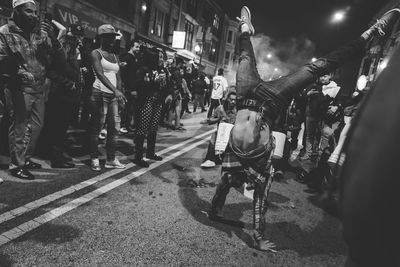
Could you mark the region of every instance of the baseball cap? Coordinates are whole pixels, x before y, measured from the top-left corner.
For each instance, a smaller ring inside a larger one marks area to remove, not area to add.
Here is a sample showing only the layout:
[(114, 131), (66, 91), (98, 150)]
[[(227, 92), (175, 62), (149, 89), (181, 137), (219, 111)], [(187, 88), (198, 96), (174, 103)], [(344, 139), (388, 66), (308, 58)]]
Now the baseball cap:
[(85, 36), (85, 33), (83, 27), (79, 24), (71, 24), (68, 29), (68, 31), (72, 33), (74, 35), (81, 36)]
[(109, 34), (119, 35), (119, 33), (117, 33), (115, 29), (112, 25), (108, 24), (102, 24), (104, 25), (99, 26), (98, 31), (98, 35)]
[(12, 3), (12, 5), (13, 9), (19, 6), (27, 3), (31, 3), (36, 5), (35, 1), (33, 0), (13, 0)]

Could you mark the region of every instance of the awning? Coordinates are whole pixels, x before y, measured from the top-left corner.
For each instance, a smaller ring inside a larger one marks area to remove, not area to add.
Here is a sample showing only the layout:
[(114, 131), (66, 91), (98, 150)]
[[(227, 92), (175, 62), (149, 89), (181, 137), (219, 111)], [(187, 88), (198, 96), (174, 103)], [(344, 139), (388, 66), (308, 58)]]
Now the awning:
[(176, 52), (176, 50), (166, 45), (155, 41), (147, 37), (140, 33), (136, 32), (136, 34), (139, 40), (152, 46), (154, 46), (162, 49), (163, 50), (172, 52)]
[(195, 54), (188, 50), (184, 49), (180, 49), (178, 50), (177, 51), (177, 55), (178, 55), (188, 60), (192, 60), (195, 61), (197, 56)]
[(197, 26), (198, 25), (200, 24), (191, 16), (187, 13), (183, 12), (181, 13), (184, 15), (185, 19), (192, 23), (193, 24)]

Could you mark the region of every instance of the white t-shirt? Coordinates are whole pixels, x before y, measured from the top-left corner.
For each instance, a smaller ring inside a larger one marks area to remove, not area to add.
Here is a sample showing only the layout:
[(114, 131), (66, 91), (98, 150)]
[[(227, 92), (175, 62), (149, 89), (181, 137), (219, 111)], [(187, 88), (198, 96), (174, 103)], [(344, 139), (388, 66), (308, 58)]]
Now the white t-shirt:
[(211, 96), (212, 99), (222, 99), (225, 91), (228, 89), (228, 83), (225, 77), (221, 76), (218, 75), (213, 78), (213, 88)]

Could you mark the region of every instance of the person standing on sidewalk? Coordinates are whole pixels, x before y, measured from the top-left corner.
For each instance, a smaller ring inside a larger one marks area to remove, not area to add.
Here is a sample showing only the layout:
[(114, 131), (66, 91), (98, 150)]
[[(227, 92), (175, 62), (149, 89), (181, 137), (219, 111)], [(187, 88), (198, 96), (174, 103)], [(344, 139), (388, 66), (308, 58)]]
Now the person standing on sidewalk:
[(205, 112), (206, 111), (204, 105), (204, 97), (207, 89), (207, 85), (205, 81), (205, 77), (204, 73), (200, 73), (197, 78), (197, 79), (193, 81), (193, 92), (194, 96), (193, 113), (195, 113), (198, 106), (200, 106), (201, 110), (201, 112)]
[(45, 105), (46, 76), (50, 62), (55, 58), (63, 58), (62, 50), (50, 21), (46, 19), (41, 22), (39, 31), (38, 8), (34, 0), (13, 0), (13, 14), (8, 23), (0, 28), (0, 71), (4, 87), (5, 101), (7, 112), (10, 118), (9, 141), (11, 162), (9, 167), (11, 175), (21, 179), (34, 180), (34, 175), (28, 170), (35, 169), (40, 169), (41, 165), (31, 160), (39, 136), (43, 125)]
[(210, 107), (208, 111), (207, 118), (211, 118), (213, 110), (217, 107), (221, 105), (222, 105), (222, 101), (226, 92), (228, 88), (228, 83), (226, 79), (223, 75), (224, 71), (221, 67), (219, 70), (218, 68), (218, 75), (214, 77), (212, 82), (213, 84), (213, 88), (211, 94), (211, 102)]
[(107, 158), (105, 168), (115, 168), (122, 169), (126, 167), (115, 157), (116, 147), (116, 138), (120, 128), (120, 118), (118, 109), (119, 101), (125, 104), (126, 99), (121, 90), (121, 79), (119, 63), (117, 56), (112, 52), (115, 41), (118, 34), (113, 26), (105, 23), (98, 28), (98, 34), (100, 41), (100, 48), (92, 51), (92, 58), (94, 70), (96, 74), (96, 79), (93, 85), (93, 91), (90, 99), (91, 110), (91, 114), (89, 130), (90, 140), (91, 168), (94, 171), (101, 171), (99, 159), (98, 144), (98, 137), (101, 130), (106, 123), (107, 126), (107, 135), (106, 146)]

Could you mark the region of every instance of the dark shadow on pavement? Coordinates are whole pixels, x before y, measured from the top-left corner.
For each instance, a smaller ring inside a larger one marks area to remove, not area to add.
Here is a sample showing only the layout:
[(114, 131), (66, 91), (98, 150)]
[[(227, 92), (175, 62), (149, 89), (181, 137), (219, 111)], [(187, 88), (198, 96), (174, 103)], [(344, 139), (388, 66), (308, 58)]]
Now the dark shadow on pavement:
[(46, 223), (35, 230), (24, 235), (16, 240), (16, 242), (21, 242), (25, 241), (30, 240), (36, 241), (43, 244), (59, 244), (69, 242), (81, 236), (81, 231), (73, 227), (66, 225), (57, 225), (49, 223)]
[(12, 266), (13, 261), (12, 263), (10, 256), (9, 258), (9, 256), (4, 254), (0, 252), (0, 266), (3, 267), (7, 267)]
[[(224, 212), (225, 216), (228, 221), (228, 224), (226, 224), (209, 220), (208, 216), (203, 212), (208, 210), (210, 206), (210, 202), (204, 200), (199, 197), (196, 189), (190, 188), (181, 187), (178, 191), (179, 198), (182, 204), (188, 211), (195, 220), (207, 226), (209, 226), (226, 233), (230, 238), (234, 234), (250, 247), (254, 247), (252, 236), (244, 232), (241, 227), (237, 227), (240, 223), (240, 219), (243, 215), (243, 212), (252, 209), (252, 205), (251, 202), (242, 203), (234, 204), (227, 204), (224, 208)], [(248, 228), (252, 226), (245, 225)]]

